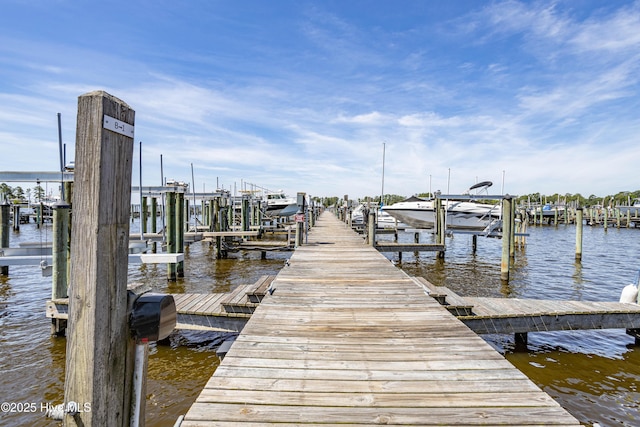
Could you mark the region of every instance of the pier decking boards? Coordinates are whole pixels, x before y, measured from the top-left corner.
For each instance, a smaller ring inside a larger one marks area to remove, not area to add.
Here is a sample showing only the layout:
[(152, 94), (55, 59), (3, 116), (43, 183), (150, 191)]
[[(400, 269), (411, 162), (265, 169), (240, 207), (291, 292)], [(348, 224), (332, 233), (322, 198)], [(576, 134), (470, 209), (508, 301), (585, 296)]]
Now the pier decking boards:
[(423, 278), (417, 277), (413, 279), (435, 299), (476, 333), (481, 334), (519, 334), (531, 332), (568, 331), (575, 330), (625, 328), (630, 335), (637, 336), (640, 331), (640, 305), (636, 304), (613, 302), (569, 301), (507, 298), (463, 297), (443, 286), (435, 286)]
[[(224, 293), (190, 294), (172, 294), (175, 300), (177, 315), (176, 329), (211, 330), (230, 332), (237, 332), (241, 331), (256, 307), (264, 297), (270, 284), (274, 280), (274, 276), (265, 275), (261, 277), (253, 284), (237, 286), (233, 291)], [(68, 319), (68, 298), (47, 301), (46, 308), (46, 316), (53, 319)]]
[(274, 293), (262, 301), (182, 422), (182, 427), (240, 425), (453, 425), (457, 426), (486, 425), (580, 425), (572, 416), (433, 298), (428, 297), (423, 288), (329, 213), (324, 213), (309, 234), (308, 244), (299, 247), (271, 285)]

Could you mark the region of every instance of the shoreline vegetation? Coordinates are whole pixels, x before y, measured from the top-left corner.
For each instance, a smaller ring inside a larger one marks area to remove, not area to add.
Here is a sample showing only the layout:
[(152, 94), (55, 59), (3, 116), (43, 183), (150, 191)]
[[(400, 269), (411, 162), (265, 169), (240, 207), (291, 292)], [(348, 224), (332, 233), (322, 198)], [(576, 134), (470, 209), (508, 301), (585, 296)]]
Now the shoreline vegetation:
[[(615, 194), (602, 196), (594, 195), (584, 196), (579, 193), (574, 194), (570, 193), (545, 195), (538, 192), (515, 196), (514, 198), (516, 205), (537, 204), (567, 205), (584, 207), (605, 206), (611, 207), (632, 205), (635, 200), (640, 200), (640, 190), (633, 191), (623, 191)], [(0, 203), (7, 201), (11, 204), (25, 204), (38, 203), (52, 199), (52, 194), (46, 194), (46, 190), (40, 185), (25, 189), (20, 186), (11, 187), (5, 183), (0, 183)], [(385, 194), (383, 198), (384, 205), (388, 205), (405, 200), (410, 196), (391, 194)], [(315, 202), (322, 203), (325, 207), (335, 205), (342, 199), (338, 197), (314, 197)], [(362, 202), (380, 203), (381, 195), (376, 196), (364, 196), (357, 200)], [(435, 194), (426, 192), (414, 195), (426, 199), (432, 198)], [(483, 203), (498, 203), (499, 201), (492, 201), (484, 200)]]

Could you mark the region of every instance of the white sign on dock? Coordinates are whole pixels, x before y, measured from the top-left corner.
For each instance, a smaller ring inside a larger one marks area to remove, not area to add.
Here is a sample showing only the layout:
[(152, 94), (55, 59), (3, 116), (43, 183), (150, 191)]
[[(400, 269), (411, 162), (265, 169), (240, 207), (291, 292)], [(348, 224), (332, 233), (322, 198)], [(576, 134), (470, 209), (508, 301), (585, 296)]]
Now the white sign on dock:
[(103, 126), (104, 128), (129, 137), (134, 139), (134, 126), (126, 123), (114, 118), (104, 114)]

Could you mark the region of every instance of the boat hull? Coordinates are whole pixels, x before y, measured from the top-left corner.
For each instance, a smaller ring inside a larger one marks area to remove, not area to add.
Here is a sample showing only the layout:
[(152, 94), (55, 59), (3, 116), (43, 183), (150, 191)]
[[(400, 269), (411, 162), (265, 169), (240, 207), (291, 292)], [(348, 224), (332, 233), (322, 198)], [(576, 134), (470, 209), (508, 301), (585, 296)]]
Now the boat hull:
[[(496, 218), (497, 206), (485, 205), (467, 202), (449, 202), (447, 206), (447, 213), (446, 224), (447, 228), (452, 229), (483, 230), (489, 226)], [(382, 209), (393, 217), (410, 226), (418, 228), (433, 228), (435, 225), (435, 214), (432, 202), (401, 202)]]
[(286, 217), (294, 215), (298, 209), (297, 203), (290, 203), (292, 204), (275, 205), (271, 205), (267, 208), (266, 213), (268, 216), (277, 217)]

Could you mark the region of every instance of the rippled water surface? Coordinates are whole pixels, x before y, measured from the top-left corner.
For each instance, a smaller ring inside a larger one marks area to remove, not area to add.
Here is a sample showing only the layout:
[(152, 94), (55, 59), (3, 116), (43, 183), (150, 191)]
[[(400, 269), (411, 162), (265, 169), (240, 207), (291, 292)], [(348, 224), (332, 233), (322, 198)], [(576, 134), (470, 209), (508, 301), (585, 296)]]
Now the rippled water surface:
[[(478, 251), (472, 254), (470, 235), (455, 235), (447, 239), (447, 252), (444, 260), (437, 260), (432, 253), (413, 254), (405, 253), (399, 266), (409, 274), (425, 277), (433, 283), (445, 285), (462, 295), (477, 296), (617, 301), (623, 286), (634, 281), (640, 265), (640, 229), (584, 228), (583, 263), (575, 263), (575, 227), (561, 225), (530, 228), (526, 249), (517, 251), (515, 267), (508, 285), (500, 282), (501, 240), (478, 238)], [(596, 422), (602, 426), (640, 426), (640, 356), (631, 338), (621, 330), (530, 333), (528, 352), (515, 352), (512, 336), (492, 335), (484, 338), (583, 423), (589, 425)], [(44, 317), (45, 303), (51, 292), (50, 278), (42, 277), (38, 267), (11, 267), (9, 276), (0, 279), (0, 401), (35, 403), (38, 409), (33, 413), (0, 413), (0, 426), (55, 426), (55, 422), (46, 419), (40, 409), (41, 404), (63, 402), (65, 338), (50, 338), (50, 321)], [(147, 398), (147, 426), (172, 426), (178, 416), (186, 412), (220, 362), (214, 352), (225, 336), (216, 333), (182, 332), (172, 337), (170, 345), (150, 345)], [(165, 265), (130, 265), (130, 282), (139, 281), (152, 285), (155, 290), (165, 292), (224, 292), (242, 284), (254, 283), (263, 274), (277, 274), (289, 253), (269, 252), (266, 260), (260, 260), (260, 253), (237, 253), (225, 260), (216, 260), (209, 243), (199, 242), (192, 245), (185, 257), (185, 278), (175, 283), (167, 282)], [(17, 246), (20, 241), (51, 241), (50, 225), (41, 230), (24, 225), (19, 233), (11, 233), (11, 246)], [(403, 233), (400, 240), (413, 241), (413, 233)], [(420, 241), (429, 242), (432, 236), (422, 232)], [(389, 258), (397, 262), (397, 254), (387, 254)]]

